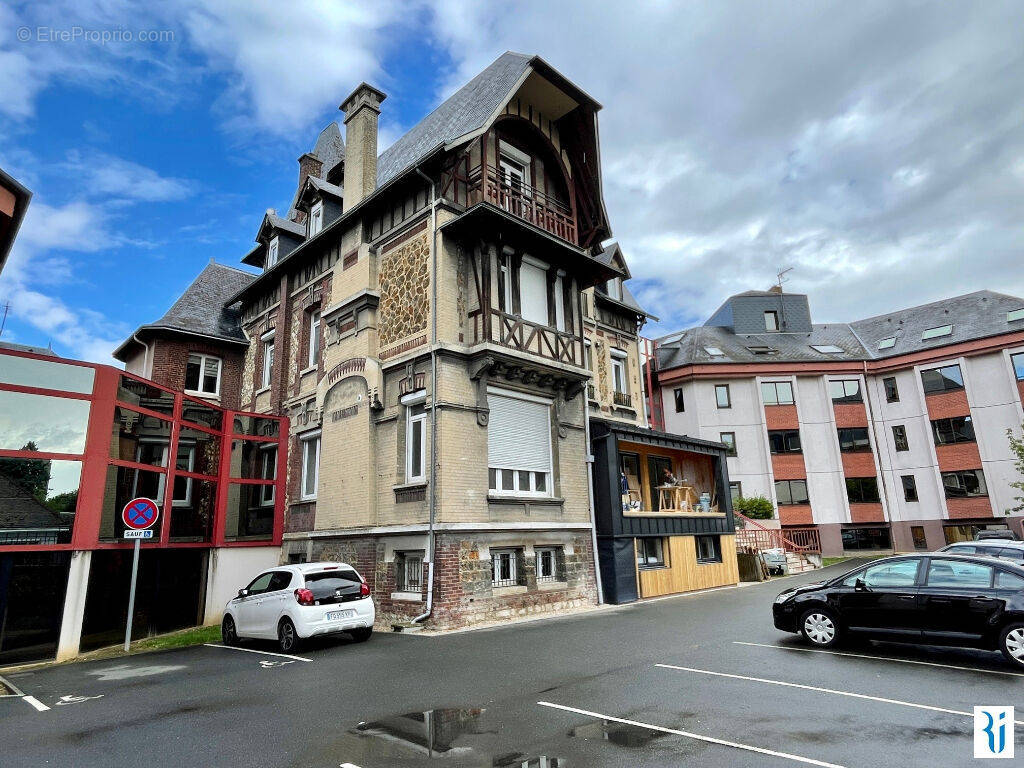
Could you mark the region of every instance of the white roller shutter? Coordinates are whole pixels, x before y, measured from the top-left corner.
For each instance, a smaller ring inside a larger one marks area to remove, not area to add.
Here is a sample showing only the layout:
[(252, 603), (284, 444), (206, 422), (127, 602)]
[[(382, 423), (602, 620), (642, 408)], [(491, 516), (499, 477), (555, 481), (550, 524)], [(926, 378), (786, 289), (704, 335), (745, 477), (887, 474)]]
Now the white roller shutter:
[(535, 324), (547, 326), (549, 322), (547, 295), (547, 271), (524, 259), (520, 271), (520, 292), (521, 314), (524, 319)]
[(550, 405), (492, 393), (488, 393), (488, 404), (490, 411), (488, 426), (488, 466), (492, 468), (516, 469), (547, 473), (551, 471)]

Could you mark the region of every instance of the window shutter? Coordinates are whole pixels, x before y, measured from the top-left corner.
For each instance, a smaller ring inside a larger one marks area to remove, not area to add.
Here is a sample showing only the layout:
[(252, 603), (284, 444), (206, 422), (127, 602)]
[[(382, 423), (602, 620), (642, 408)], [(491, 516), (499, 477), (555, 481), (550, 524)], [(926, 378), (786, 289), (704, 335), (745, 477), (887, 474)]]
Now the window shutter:
[(521, 265), (520, 275), (521, 295), (521, 315), (526, 321), (541, 325), (549, 325), (548, 300), (548, 290), (547, 271), (525, 261)]
[(488, 424), (488, 466), (494, 468), (518, 469), (545, 473), (551, 471), (550, 405), (488, 393), (488, 403), (490, 414)]

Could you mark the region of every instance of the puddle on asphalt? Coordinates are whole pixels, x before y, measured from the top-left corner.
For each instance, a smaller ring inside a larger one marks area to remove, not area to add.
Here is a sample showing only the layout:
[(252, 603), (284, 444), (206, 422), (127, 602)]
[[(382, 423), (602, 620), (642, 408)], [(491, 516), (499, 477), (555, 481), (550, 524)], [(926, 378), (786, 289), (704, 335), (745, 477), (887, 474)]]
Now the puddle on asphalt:
[[(422, 712), (412, 712), (360, 723), (332, 744), (324, 745), (321, 751), (356, 765), (420, 765), (425, 761), (439, 760), (448, 765), (464, 768), (567, 768), (568, 764), (564, 758), (493, 748), (501, 732), (496, 725), (481, 719), (487, 710), (483, 708), (440, 708)], [(309, 764), (305, 755), (299, 764)]]
[(587, 739), (603, 740), (618, 746), (633, 748), (643, 748), (648, 746), (657, 739), (666, 737), (670, 734), (657, 730), (605, 720), (597, 720), (572, 728), (569, 732), (569, 736)]

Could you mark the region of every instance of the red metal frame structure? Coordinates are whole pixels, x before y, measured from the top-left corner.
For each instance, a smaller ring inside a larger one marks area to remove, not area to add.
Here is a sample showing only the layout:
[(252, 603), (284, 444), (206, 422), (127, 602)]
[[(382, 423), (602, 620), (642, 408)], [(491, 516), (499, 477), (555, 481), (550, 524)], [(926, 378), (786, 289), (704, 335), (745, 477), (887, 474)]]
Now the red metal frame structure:
[[(90, 406), (83, 453), (66, 453), (0, 448), (0, 459), (34, 459), (81, 462), (81, 473), (70, 543), (0, 545), (0, 553), (15, 552), (128, 549), (134, 543), (100, 537), (103, 515), (120, 514), (120, 510), (105, 509), (109, 467), (122, 467), (165, 475), (163, 498), (155, 500), (160, 508), (159, 538), (142, 543), (143, 549), (247, 547), (281, 546), (287, 459), (288, 422), (286, 418), (220, 408), (113, 367), (13, 350), (0, 349), (0, 392), (16, 392), (67, 399), (89, 401)], [(118, 407), (169, 424), (171, 429), (164, 467), (119, 458), (112, 455), (111, 436)], [(171, 539), (174, 487), (177, 476), (216, 483), (216, 502), (209, 536), (199, 541), (176, 541)], [(229, 492), (232, 485), (274, 486), (272, 530), (268, 536), (235, 541), (227, 538), (226, 523)], [(94, 379), (90, 393), (9, 383), (3, 371), (7, 357), (24, 358), (92, 370)], [(209, 475), (177, 468), (178, 444), (182, 427), (220, 439), (217, 474)], [(232, 477), (230, 458), (233, 441), (246, 441), (276, 446), (276, 471), (274, 480)], [(135, 382), (173, 403), (171, 415), (119, 399), (120, 384)], [(182, 419), (182, 408), (185, 403), (220, 413), (220, 429)], [(257, 419), (268, 425), (276, 423), (276, 435), (265, 436), (238, 433), (236, 422), (244, 425), (246, 418)]]

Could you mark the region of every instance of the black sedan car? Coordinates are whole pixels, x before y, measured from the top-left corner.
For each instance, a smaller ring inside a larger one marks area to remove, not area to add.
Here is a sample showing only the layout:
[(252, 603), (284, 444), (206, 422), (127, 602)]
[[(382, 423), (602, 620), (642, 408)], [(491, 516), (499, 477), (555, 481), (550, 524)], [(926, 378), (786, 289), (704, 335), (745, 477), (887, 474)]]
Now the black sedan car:
[(949, 645), (1001, 650), (1010, 662), (1024, 668), (1024, 567), (1004, 559), (973, 555), (935, 553), (892, 557), (874, 561), (827, 582), (787, 589), (776, 598), (773, 609), (775, 627), (781, 630), (802, 634), (806, 640), (818, 647), (830, 647), (847, 638), (857, 637), (934, 645)]

